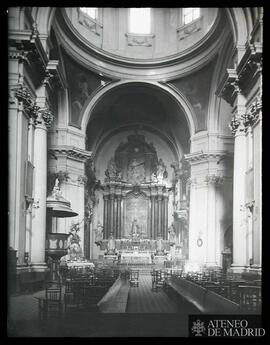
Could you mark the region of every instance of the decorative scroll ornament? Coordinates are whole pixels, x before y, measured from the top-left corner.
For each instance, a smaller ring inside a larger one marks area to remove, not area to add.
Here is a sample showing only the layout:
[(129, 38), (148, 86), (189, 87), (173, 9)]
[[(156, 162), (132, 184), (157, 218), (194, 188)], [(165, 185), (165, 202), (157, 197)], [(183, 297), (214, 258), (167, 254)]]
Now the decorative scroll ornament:
[(105, 182), (116, 181), (120, 181), (121, 179), (121, 173), (119, 169), (117, 167), (114, 158), (111, 158), (108, 163), (107, 170), (106, 168), (105, 175), (106, 175)]
[(44, 85), (50, 84), (49, 83), (49, 82), (53, 77), (54, 79), (54, 75), (52, 74), (46, 69), (45, 71), (45, 75), (43, 80), (42, 83)]
[(78, 180), (77, 178), (79, 184), (81, 185), (85, 185), (86, 184), (88, 180), (86, 176), (82, 175), (78, 176)]
[(157, 166), (156, 173), (153, 173), (152, 176), (152, 182), (162, 183), (164, 179), (166, 179), (168, 177), (168, 173), (166, 169), (166, 167), (162, 159), (163, 158), (160, 158), (157, 164)]

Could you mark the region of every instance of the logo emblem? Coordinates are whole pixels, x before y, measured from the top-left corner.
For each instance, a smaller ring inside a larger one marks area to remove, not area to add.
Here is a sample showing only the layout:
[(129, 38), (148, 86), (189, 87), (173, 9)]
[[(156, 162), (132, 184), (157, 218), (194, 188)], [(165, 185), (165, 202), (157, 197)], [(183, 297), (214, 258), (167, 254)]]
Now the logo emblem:
[(194, 336), (202, 336), (202, 333), (205, 333), (206, 330), (204, 326), (204, 322), (199, 321), (201, 320), (196, 320), (196, 322), (193, 322), (193, 325), (191, 329), (193, 333), (194, 334), (196, 335)]

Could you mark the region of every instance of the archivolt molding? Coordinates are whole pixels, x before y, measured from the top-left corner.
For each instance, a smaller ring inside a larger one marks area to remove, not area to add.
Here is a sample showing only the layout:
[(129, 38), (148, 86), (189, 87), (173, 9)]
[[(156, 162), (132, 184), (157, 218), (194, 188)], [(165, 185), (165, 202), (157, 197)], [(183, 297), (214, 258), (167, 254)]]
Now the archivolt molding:
[(231, 25), (233, 33), (234, 44), (237, 46), (238, 45), (245, 45), (246, 42), (249, 34), (246, 19), (245, 13), (243, 8), (238, 7), (236, 8), (226, 8), (226, 11), (228, 15)]
[(139, 130), (152, 133), (162, 139), (169, 147), (176, 160), (181, 158), (179, 150), (172, 139), (172, 138), (168, 137), (164, 132), (155, 127), (148, 124), (141, 124), (133, 123), (135, 124), (124, 125), (120, 127), (112, 129), (111, 131), (106, 132), (106, 134), (101, 138), (97, 144), (92, 157), (94, 161), (96, 155), (98, 157), (98, 153), (109, 139), (115, 135), (119, 132), (128, 131), (140, 128)]
[(146, 86), (155, 87), (161, 91), (166, 93), (175, 101), (176, 101), (186, 117), (187, 122), (190, 133), (190, 136), (194, 135), (195, 131), (195, 126), (194, 122), (196, 117), (190, 104), (180, 91), (177, 92), (167, 85), (160, 84), (160, 83), (141, 80), (135, 80), (137, 81), (129, 80), (130, 81), (123, 80), (125, 81), (120, 81), (113, 83), (107, 84), (97, 93), (93, 97), (91, 94), (89, 98), (86, 102), (86, 104), (82, 110), (83, 117), (82, 118), (81, 129), (83, 133), (86, 133), (86, 128), (91, 116), (93, 110), (97, 103), (101, 100), (103, 96), (105, 96), (107, 92), (118, 87), (135, 84), (145, 84)]

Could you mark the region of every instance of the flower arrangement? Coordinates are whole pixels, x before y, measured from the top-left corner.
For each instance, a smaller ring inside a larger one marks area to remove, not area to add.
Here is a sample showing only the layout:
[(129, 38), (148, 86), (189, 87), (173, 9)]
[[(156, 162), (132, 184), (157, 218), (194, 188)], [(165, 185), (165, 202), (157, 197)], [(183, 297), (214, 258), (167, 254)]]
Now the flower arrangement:
[(81, 224), (83, 220), (79, 222), (77, 222), (72, 224), (69, 233), (69, 247), (68, 247), (71, 260), (79, 260), (82, 256), (82, 250), (80, 246), (80, 241), (81, 241), (80, 237), (78, 233), (80, 230), (80, 224)]

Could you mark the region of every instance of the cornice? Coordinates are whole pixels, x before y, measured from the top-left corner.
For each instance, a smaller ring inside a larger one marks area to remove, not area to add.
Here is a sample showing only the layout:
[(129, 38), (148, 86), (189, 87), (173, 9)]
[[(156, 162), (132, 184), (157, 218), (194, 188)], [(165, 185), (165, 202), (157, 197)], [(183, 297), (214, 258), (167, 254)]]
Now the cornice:
[(35, 63), (42, 73), (42, 74), (46, 72), (47, 65), (49, 60), (47, 55), (43, 47), (39, 37), (39, 34), (34, 24), (32, 30), (10, 30), (8, 34), (9, 46), (17, 49), (18, 53), (16, 55), (14, 50), (10, 49), (10, 58), (23, 58), (28, 64)]
[(192, 165), (200, 163), (205, 162), (212, 160), (217, 161), (215, 160), (220, 160), (221, 158), (226, 157), (231, 158), (233, 154), (227, 151), (222, 151), (218, 150), (220, 151), (209, 151), (205, 152), (201, 151), (184, 155), (184, 159), (190, 164)]
[(243, 91), (247, 89), (251, 83), (255, 83), (256, 82), (256, 78), (255, 77), (258, 73), (262, 71), (262, 44), (260, 43), (254, 42), (256, 43), (247, 42), (246, 47), (245, 53), (238, 66), (236, 70), (238, 75), (239, 83), (240, 86)]
[(239, 86), (239, 81), (237, 73), (235, 69), (227, 69), (217, 89), (216, 94), (219, 97), (221, 97), (232, 106), (237, 95), (237, 92), (240, 91)]
[(181, 55), (174, 56), (163, 61), (139, 61), (134, 59), (134, 62), (126, 60), (118, 56), (111, 57), (107, 54), (102, 53), (95, 48), (78, 39), (78, 34), (73, 32), (72, 25), (67, 26), (65, 19), (59, 10), (56, 15), (56, 20), (54, 24), (55, 32), (59, 43), (67, 53), (80, 64), (86, 68), (96, 73), (102, 72), (105, 76), (114, 79), (130, 79), (161, 80), (166, 81), (181, 77), (199, 69), (206, 64), (216, 55), (228, 34), (226, 27), (224, 18), (217, 18), (215, 24), (208, 33), (210, 37), (205, 36), (203, 40), (200, 44), (194, 45), (190, 51), (186, 51)]
[(56, 157), (63, 156), (76, 161), (85, 162), (92, 157), (92, 152), (71, 146), (65, 145), (61, 145), (59, 146), (53, 146), (49, 148), (49, 152), (52, 156)]

